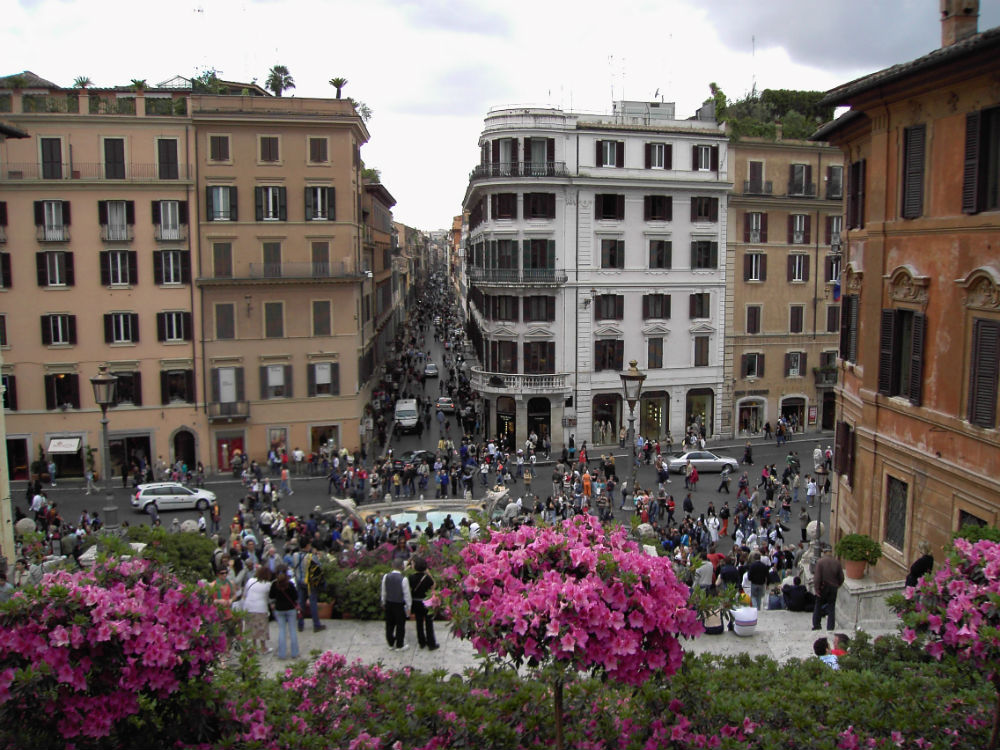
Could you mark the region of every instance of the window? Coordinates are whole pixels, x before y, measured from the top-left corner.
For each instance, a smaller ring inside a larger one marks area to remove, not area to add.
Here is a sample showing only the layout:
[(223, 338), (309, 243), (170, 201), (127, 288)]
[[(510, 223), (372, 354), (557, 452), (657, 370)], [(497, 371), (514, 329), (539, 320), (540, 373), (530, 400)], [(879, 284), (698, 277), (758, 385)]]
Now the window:
[(134, 201), (112, 200), (108, 201), (98, 201), (98, 210), (102, 239), (106, 241), (128, 241), (132, 239), (131, 229), (135, 222)]
[(766, 281), (767, 267), (767, 257), (765, 253), (747, 253), (744, 255), (743, 272), (743, 280), (748, 281), (761, 282)]
[(326, 220), (331, 221), (335, 220), (334, 188), (325, 186), (310, 186), (305, 188), (305, 212), (306, 220)]
[(857, 358), (858, 330), (859, 297), (855, 294), (843, 296), (841, 304), (842, 309), (841, 318), (840, 341), (840, 357), (846, 361), (856, 362)]
[(488, 297), (490, 303), (489, 314), (489, 319), (497, 321), (517, 322), (519, 318), (519, 298), (515, 296), (506, 295)]
[(743, 241), (746, 243), (765, 243), (768, 241), (767, 234), (767, 214), (760, 212), (748, 212), (744, 214), (744, 234)]
[(908, 484), (887, 474), (886, 497), (885, 541), (900, 551), (904, 549), (907, 506)]
[(816, 192), (815, 186), (812, 182), (812, 169), (811, 165), (799, 164), (791, 164), (789, 168), (789, 176), (788, 195), (795, 196), (814, 196)]
[(516, 193), (500, 193), (490, 195), (490, 214), (492, 219), (517, 219), (517, 197)]
[(998, 385), (1000, 381), (1000, 321), (984, 319), (973, 319), (967, 416), (969, 423), (989, 429), (997, 427), (997, 411)]
[(718, 222), (718, 215), (719, 199), (710, 197), (691, 197), (691, 222)]
[[(212, 369), (211, 390), (211, 402), (221, 404), (233, 404), (245, 400), (244, 372), (242, 367), (221, 367)], [(235, 407), (222, 407), (219, 412), (223, 414), (235, 412)]]
[(516, 176), (516, 168), (518, 144), (517, 138), (503, 138), (490, 141), (492, 169), (493, 176)]
[[(866, 160), (862, 159), (850, 165), (846, 216), (848, 229), (864, 228), (865, 179)], [(968, 139), (966, 145), (967, 166), (968, 164)], [(963, 187), (963, 199), (966, 192)]]
[(308, 396), (322, 395), (331, 396), (340, 395), (339, 372), (339, 364), (328, 362), (309, 363), (307, 372), (308, 382)]
[(125, 153), (125, 143), (123, 138), (106, 138), (103, 140), (104, 152), (104, 174), (106, 179), (124, 179), (126, 176)]
[(73, 259), (73, 254), (69, 252), (57, 251), (36, 253), (38, 285), (44, 287), (74, 286), (75, 278)]
[(237, 207), (237, 188), (233, 186), (211, 186), (206, 189), (206, 216), (209, 221), (236, 221), (238, 216)]
[(843, 220), (842, 215), (828, 215), (826, 218), (826, 243), (832, 248), (839, 249), (841, 245), (841, 239)]
[(291, 365), (282, 364), (260, 366), (261, 390), (260, 399), (285, 398), (292, 398), (292, 374)]
[(650, 196), (644, 196), (644, 219), (648, 221), (668, 221), (672, 220), (672, 197), (660, 195), (654, 195)]
[(280, 161), (279, 150), (279, 136), (260, 136), (259, 139), (260, 156), (259, 161), (264, 162), (275, 163)]
[(161, 343), (172, 342), (190, 341), (192, 329), (190, 312), (172, 311), (157, 313), (157, 338)]
[(826, 333), (837, 333), (840, 329), (840, 309), (839, 305), (828, 305), (826, 311), (826, 320), (827, 318), (826, 329)]
[(7, 318), (6, 314), (0, 314), (0, 346), (4, 347), (8, 346), (7, 332), (6, 319)]
[(12, 287), (11, 253), (0, 252), (0, 288), (7, 289), (13, 288)]
[(882, 395), (907, 397), (913, 405), (921, 406), (923, 357), (926, 320), (925, 314), (903, 309), (882, 309), (881, 316), (879, 347), (878, 391)]
[(232, 245), (228, 242), (217, 242), (213, 244), (213, 269), (214, 277), (219, 278), (230, 278), (233, 276), (232, 255)]
[(623, 141), (598, 140), (596, 152), (596, 164), (600, 167), (624, 167), (624, 157), (625, 145)]
[(837, 351), (825, 351), (820, 353), (820, 366), (825, 369), (837, 368)]
[(765, 355), (761, 353), (746, 353), (741, 356), (741, 376), (744, 378), (760, 378), (764, 376), (764, 361)]
[(42, 179), (62, 179), (62, 163), (61, 138), (41, 138), (40, 140), (42, 171)]
[(308, 137), (309, 153), (309, 163), (326, 163), (329, 161), (328, 152), (328, 139), (325, 137)]
[(807, 356), (805, 352), (786, 352), (785, 357), (785, 377), (804, 377), (806, 370), (806, 362)]
[(235, 339), (236, 335), (235, 326), (235, 303), (218, 303), (214, 305), (215, 317), (215, 340), (230, 340)]
[(711, 317), (710, 304), (710, 293), (696, 293), (689, 295), (689, 317), (692, 319), (705, 319)]
[(692, 167), (693, 171), (718, 171), (718, 146), (694, 145), (692, 153)]
[(825, 281), (828, 283), (832, 283), (838, 281), (840, 277), (841, 271), (842, 256), (838, 254), (827, 256), (825, 260), (826, 273), (825, 274)]
[(923, 196), (924, 182), (926, 126), (922, 124), (904, 129), (903, 138), (903, 169), (901, 182), (902, 194), (902, 200), (901, 213), (903, 218), (909, 219), (921, 216), (923, 212)]
[(79, 376), (74, 373), (58, 373), (45, 375), (46, 409), (50, 410), (71, 408), (80, 409), (79, 385)]
[(718, 243), (713, 241), (703, 240), (694, 240), (691, 244), (691, 269), (714, 269), (718, 267)]
[(613, 370), (623, 370), (624, 341), (614, 339), (600, 339), (595, 342), (595, 360), (594, 371)]
[(283, 221), (287, 220), (286, 188), (278, 186), (257, 186), (255, 190), (255, 217), (257, 221)]
[(963, 179), (962, 188), (962, 212), (973, 213), (1000, 208), (1000, 106), (988, 109), (967, 113), (966, 118), (966, 126)]
[(826, 198), (830, 200), (842, 200), (843, 196), (843, 165), (827, 166), (827, 175)]
[(312, 272), (314, 277), (326, 277), (330, 275), (329, 249), (329, 242), (325, 241), (312, 241), (311, 246)]
[(524, 214), (525, 218), (538, 219), (555, 219), (555, 213), (556, 195), (553, 193), (524, 193)]
[(705, 367), (709, 366), (709, 337), (704, 335), (694, 336), (694, 367)]
[(178, 179), (179, 175), (178, 150), (178, 144), (176, 139), (162, 138), (157, 140), (158, 172), (160, 179)]
[(527, 296), (523, 298), (523, 318), (524, 322), (555, 322), (555, 297), (549, 296)]
[(3, 408), (7, 410), (17, 411), (16, 376), (4, 374), (0, 378), (0, 382), (3, 386), (2, 390)]
[(524, 361), (524, 374), (555, 374), (555, 343), (550, 341), (539, 341), (537, 342), (527, 342), (523, 345)]
[(230, 162), (230, 139), (228, 135), (211, 135), (209, 138), (209, 160), (213, 162)]
[(525, 239), (523, 243), (524, 276), (528, 279), (537, 279), (552, 278), (555, 264), (555, 241), (546, 239)]
[(39, 230), (39, 239), (45, 241), (69, 241), (68, 227), (70, 223), (70, 201), (47, 200), (34, 202), (35, 223)]
[(668, 240), (649, 240), (649, 268), (654, 269), (670, 269), (672, 266), (672, 241)]
[(264, 302), (264, 334), (265, 338), (284, 338), (283, 302)]
[(746, 309), (746, 334), (759, 334), (761, 331), (762, 309), (761, 305), (749, 305)]
[(117, 378), (115, 398), (115, 406), (122, 405), (142, 406), (141, 373), (137, 371), (134, 372), (115, 372), (114, 374)]
[(624, 316), (624, 295), (603, 294), (595, 296), (594, 310), (595, 308), (595, 320), (622, 320)]
[(282, 274), (282, 247), (280, 242), (264, 242), (262, 246), (263, 274), (264, 278), (280, 278)]
[(490, 344), (490, 353), (493, 370), (497, 372), (510, 374), (518, 372), (517, 355), (517, 341), (492, 341)]
[(625, 264), (624, 241), (613, 239), (601, 239), (601, 268), (607, 268), (624, 269)]
[(855, 431), (852, 426), (845, 422), (841, 421), (836, 424), (834, 451), (834, 470), (839, 475), (846, 476), (848, 483), (853, 484), (853, 475), (855, 451)]
[(670, 295), (664, 294), (643, 295), (642, 301), (643, 319), (669, 319), (671, 314)]
[(160, 285), (185, 284), (190, 282), (190, 251), (172, 250), (158, 251), (153, 253), (155, 283)]
[(332, 333), (332, 309), (330, 300), (314, 300), (312, 303), (312, 336), (330, 336)]
[(181, 226), (188, 223), (187, 210), (187, 201), (164, 200), (151, 202), (152, 217), (157, 239), (162, 240), (182, 240)]
[(770, 182), (765, 184), (763, 177), (763, 171), (764, 163), (761, 161), (749, 161), (748, 166), (749, 180), (746, 181), (744, 187), (744, 193), (757, 194), (772, 193), (772, 186)]
[(795, 334), (802, 333), (804, 325), (804, 305), (791, 305), (789, 309), (789, 332)]
[(659, 369), (663, 367), (663, 337), (651, 337), (647, 339), (647, 369)]
[(599, 220), (624, 220), (625, 216), (625, 196), (616, 194), (595, 194), (595, 218)]
[(672, 169), (672, 149), (671, 145), (662, 143), (647, 143), (645, 146), (645, 167), (648, 169)]
[(111, 251), (104, 251), (100, 253), (101, 273), (101, 286), (126, 286), (138, 282), (137, 263), (137, 251), (113, 250)]
[(65, 314), (41, 315), (42, 339), (43, 345), (76, 345), (76, 316)]
[(809, 256), (801, 253), (789, 254), (787, 261), (787, 281), (792, 282), (807, 282), (809, 279)]
[(788, 218), (788, 244), (809, 244), (811, 240), (811, 216), (804, 214), (791, 214)]
[(104, 315), (104, 327), (105, 343), (113, 344), (138, 343), (139, 339), (138, 318), (136, 313), (112, 313)]

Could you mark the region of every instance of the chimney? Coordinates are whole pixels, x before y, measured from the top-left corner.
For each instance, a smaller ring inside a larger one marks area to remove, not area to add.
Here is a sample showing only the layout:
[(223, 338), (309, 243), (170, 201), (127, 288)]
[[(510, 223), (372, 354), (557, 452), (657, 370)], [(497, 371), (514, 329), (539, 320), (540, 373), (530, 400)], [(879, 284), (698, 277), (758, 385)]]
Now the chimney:
[(940, 0), (942, 31), (941, 47), (943, 48), (951, 46), (977, 33), (978, 27), (979, 4), (978, 0)]

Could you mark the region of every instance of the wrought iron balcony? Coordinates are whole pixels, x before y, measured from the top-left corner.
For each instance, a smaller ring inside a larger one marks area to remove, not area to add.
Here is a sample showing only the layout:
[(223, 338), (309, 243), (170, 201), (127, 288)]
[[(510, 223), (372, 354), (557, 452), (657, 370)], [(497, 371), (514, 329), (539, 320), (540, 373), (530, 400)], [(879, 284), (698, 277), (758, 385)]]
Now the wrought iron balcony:
[(794, 182), (790, 182), (788, 186), (788, 196), (801, 197), (816, 197), (817, 193), (817, 187), (815, 183), (808, 183), (806, 184)]
[(208, 402), (208, 418), (210, 422), (248, 420), (250, 415), (249, 401), (233, 401), (231, 402)]
[(474, 283), (498, 285), (551, 285), (565, 283), (568, 277), (566, 272), (561, 269), (505, 269), (469, 267), (467, 271), (470, 282)]
[(101, 240), (109, 242), (129, 242), (133, 240), (133, 227), (129, 225), (122, 225), (102, 224), (100, 230)]
[(744, 194), (757, 195), (770, 195), (773, 191), (773, 183), (770, 181), (753, 181), (745, 180), (743, 190)]
[(0, 243), (6, 243), (7, 239), (6, 232), (6, 228), (0, 224)]
[(813, 369), (814, 377), (816, 386), (835, 386), (838, 381), (838, 371), (836, 367), (818, 367)]
[(571, 385), (568, 373), (538, 374), (515, 374), (490, 372), (475, 367), (470, 370), (472, 388), (480, 393), (511, 394), (523, 393), (538, 394), (550, 394), (570, 391)]
[(191, 175), (190, 167), (184, 164), (161, 166), (155, 163), (106, 164), (102, 162), (43, 163), (39, 162), (6, 162), (0, 170), (0, 182), (31, 180), (64, 180), (140, 182), (189, 180)]
[(249, 281), (264, 281), (271, 280), (288, 282), (303, 281), (316, 281), (340, 279), (354, 281), (365, 277), (365, 275), (354, 270), (353, 265), (342, 262), (306, 262), (252, 263), (245, 267), (234, 269), (231, 275), (203, 277), (198, 278), (198, 283), (205, 285), (222, 285), (243, 283)]
[(186, 241), (187, 237), (188, 229), (186, 225), (180, 225), (177, 227), (164, 227), (161, 223), (154, 225), (154, 236), (157, 241)]
[(499, 162), (481, 165), (474, 168), (470, 174), (470, 180), (484, 179), (494, 177), (567, 177), (568, 173), (565, 162), (532, 162)]
[(36, 237), (39, 242), (66, 242), (70, 240), (69, 225), (55, 226), (48, 226), (36, 225)]

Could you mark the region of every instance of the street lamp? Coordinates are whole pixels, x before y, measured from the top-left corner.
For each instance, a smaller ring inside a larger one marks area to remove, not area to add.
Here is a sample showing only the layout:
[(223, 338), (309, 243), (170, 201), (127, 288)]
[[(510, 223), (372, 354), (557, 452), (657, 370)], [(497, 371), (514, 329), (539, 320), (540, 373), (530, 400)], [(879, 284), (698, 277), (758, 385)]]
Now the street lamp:
[(629, 423), (628, 438), (632, 453), (631, 486), (633, 501), (633, 507), (635, 507), (635, 500), (637, 469), (637, 462), (634, 423), (634, 407), (639, 398), (646, 375), (638, 370), (636, 360), (631, 360), (629, 370), (620, 374), (626, 401), (629, 407)]
[(104, 517), (104, 527), (109, 531), (118, 531), (118, 510), (112, 491), (109, 449), (107, 408), (115, 401), (118, 377), (108, 373), (106, 365), (100, 365), (98, 374), (90, 379), (93, 390), (95, 402), (100, 406), (102, 415), (101, 423), (102, 427), (102, 470), (106, 486), (105, 506), (102, 510)]

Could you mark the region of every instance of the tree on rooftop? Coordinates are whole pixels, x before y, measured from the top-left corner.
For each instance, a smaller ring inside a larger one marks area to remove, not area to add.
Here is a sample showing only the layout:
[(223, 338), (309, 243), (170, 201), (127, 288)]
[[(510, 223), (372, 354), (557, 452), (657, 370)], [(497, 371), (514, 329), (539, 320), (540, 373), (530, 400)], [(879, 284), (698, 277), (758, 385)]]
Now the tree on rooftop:
[(342, 92), (342, 88), (347, 85), (348, 79), (341, 77), (335, 77), (329, 80), (329, 84), (336, 88), (336, 98), (341, 100)]
[(87, 76), (79, 76), (74, 79), (72, 86), (74, 88), (78, 88), (85, 89), (93, 85), (92, 80)]
[(265, 87), (281, 98), (283, 90), (295, 89), (295, 82), (288, 68), (283, 65), (275, 65), (269, 71), (268, 77), (265, 82)]
[(219, 77), (219, 72), (213, 68), (208, 68), (191, 79), (192, 90), (194, 93), (213, 94), (222, 94), (226, 93), (226, 89)]
[(370, 119), (373, 113), (369, 106), (363, 102), (348, 96), (346, 100), (350, 102), (363, 121), (367, 123)]

